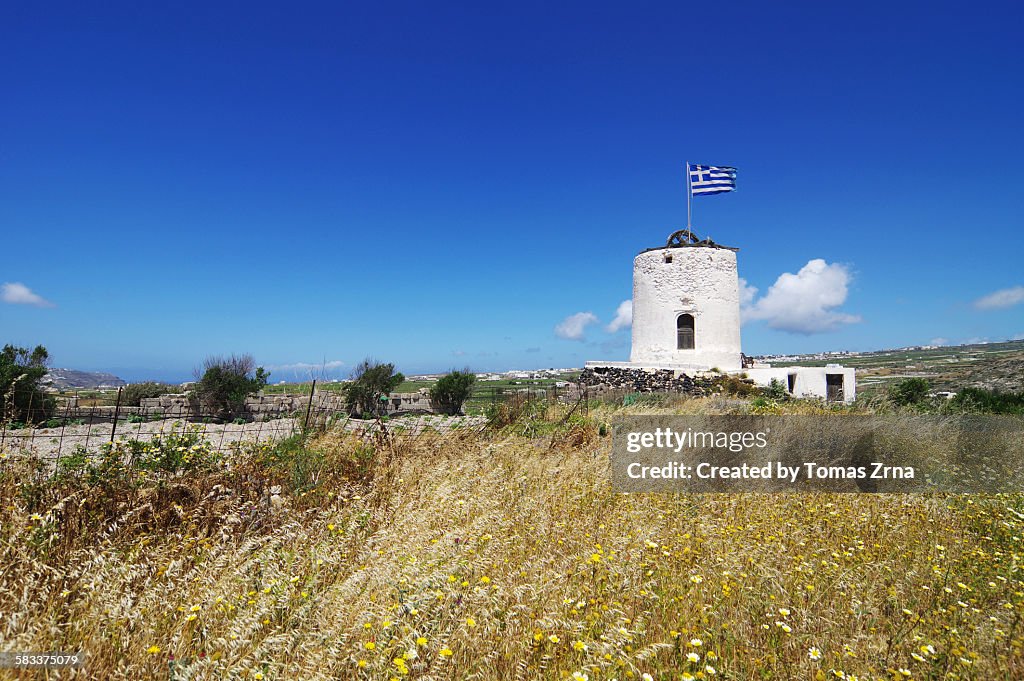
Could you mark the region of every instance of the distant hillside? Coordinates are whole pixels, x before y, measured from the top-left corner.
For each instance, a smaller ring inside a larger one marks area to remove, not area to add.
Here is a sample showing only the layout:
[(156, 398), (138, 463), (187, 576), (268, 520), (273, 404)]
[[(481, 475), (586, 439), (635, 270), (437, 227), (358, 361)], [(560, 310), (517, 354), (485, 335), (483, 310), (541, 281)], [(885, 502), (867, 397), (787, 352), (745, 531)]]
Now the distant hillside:
[(926, 378), (934, 390), (955, 392), (966, 387), (976, 387), (1013, 392), (1024, 391), (1024, 340), (1013, 341), (953, 346), (929, 346), (837, 355), (827, 357), (793, 356), (782, 359), (767, 358), (775, 366), (805, 365), (822, 366), (831, 361), (856, 368), (859, 394), (883, 393), (890, 384), (911, 377)]
[(62, 368), (55, 368), (49, 370), (46, 376), (42, 379), (42, 383), (46, 384), (56, 389), (87, 389), (119, 387), (126, 385), (125, 381), (113, 374), (101, 372), (88, 372)]
[(1017, 355), (987, 359), (979, 363), (979, 367), (965, 376), (963, 381), (964, 385), (998, 390), (1006, 392), (1024, 392), (1024, 352)]

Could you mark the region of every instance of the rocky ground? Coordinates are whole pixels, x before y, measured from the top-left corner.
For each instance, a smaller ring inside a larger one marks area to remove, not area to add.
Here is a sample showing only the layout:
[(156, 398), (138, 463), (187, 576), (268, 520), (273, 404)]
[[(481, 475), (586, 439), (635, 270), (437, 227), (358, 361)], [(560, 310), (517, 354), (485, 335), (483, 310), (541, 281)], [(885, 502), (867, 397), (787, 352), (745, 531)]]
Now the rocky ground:
[(994, 358), (971, 372), (966, 376), (963, 382), (965, 386), (977, 387), (1005, 392), (1024, 392), (1024, 355), (1001, 357)]

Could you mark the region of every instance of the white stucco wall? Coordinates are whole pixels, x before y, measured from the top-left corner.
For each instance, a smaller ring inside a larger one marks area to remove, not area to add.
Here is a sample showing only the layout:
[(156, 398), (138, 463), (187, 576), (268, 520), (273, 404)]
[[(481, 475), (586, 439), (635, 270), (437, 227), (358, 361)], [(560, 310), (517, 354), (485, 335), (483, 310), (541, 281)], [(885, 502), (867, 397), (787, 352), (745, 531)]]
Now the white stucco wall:
[(784, 386), (788, 388), (790, 375), (794, 376), (793, 396), (804, 398), (827, 398), (827, 374), (841, 374), (843, 378), (843, 402), (854, 402), (856, 395), (855, 368), (834, 366), (836, 367), (759, 367), (744, 369), (742, 373), (759, 385), (764, 386), (770, 385), (772, 379), (776, 379)]
[[(724, 371), (739, 369), (741, 364), (739, 293), (736, 255), (734, 251), (722, 248), (700, 247), (683, 247), (659, 249), (638, 254), (634, 261), (632, 340), (631, 362), (651, 366), (682, 366), (707, 369), (716, 367)], [(695, 317), (695, 349), (677, 350), (677, 318), (686, 312)], [(671, 256), (671, 262), (666, 262), (666, 256)]]

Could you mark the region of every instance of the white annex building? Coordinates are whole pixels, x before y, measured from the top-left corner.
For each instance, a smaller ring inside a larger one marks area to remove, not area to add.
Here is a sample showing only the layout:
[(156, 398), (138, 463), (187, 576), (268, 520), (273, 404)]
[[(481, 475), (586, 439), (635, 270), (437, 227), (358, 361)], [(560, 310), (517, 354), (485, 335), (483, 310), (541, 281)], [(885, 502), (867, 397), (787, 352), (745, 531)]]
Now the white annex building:
[(773, 368), (769, 365), (748, 363), (741, 351), (739, 286), (736, 249), (717, 244), (708, 239), (700, 240), (688, 229), (673, 233), (664, 247), (647, 249), (634, 258), (632, 342), (630, 362), (589, 361), (587, 368), (612, 367), (647, 370), (668, 369), (691, 375), (715, 370), (727, 373), (744, 374), (759, 385), (768, 385), (776, 378), (796, 397), (819, 397), (834, 401), (851, 402), (855, 396), (855, 369), (838, 366)]

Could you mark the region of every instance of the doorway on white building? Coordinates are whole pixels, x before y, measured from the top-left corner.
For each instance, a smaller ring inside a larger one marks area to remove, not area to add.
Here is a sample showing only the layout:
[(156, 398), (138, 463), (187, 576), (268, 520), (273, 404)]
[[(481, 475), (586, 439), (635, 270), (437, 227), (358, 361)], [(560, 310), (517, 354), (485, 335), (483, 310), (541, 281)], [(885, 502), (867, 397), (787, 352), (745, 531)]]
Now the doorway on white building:
[(843, 378), (843, 374), (826, 374), (826, 400), (832, 402), (839, 402), (844, 401)]

